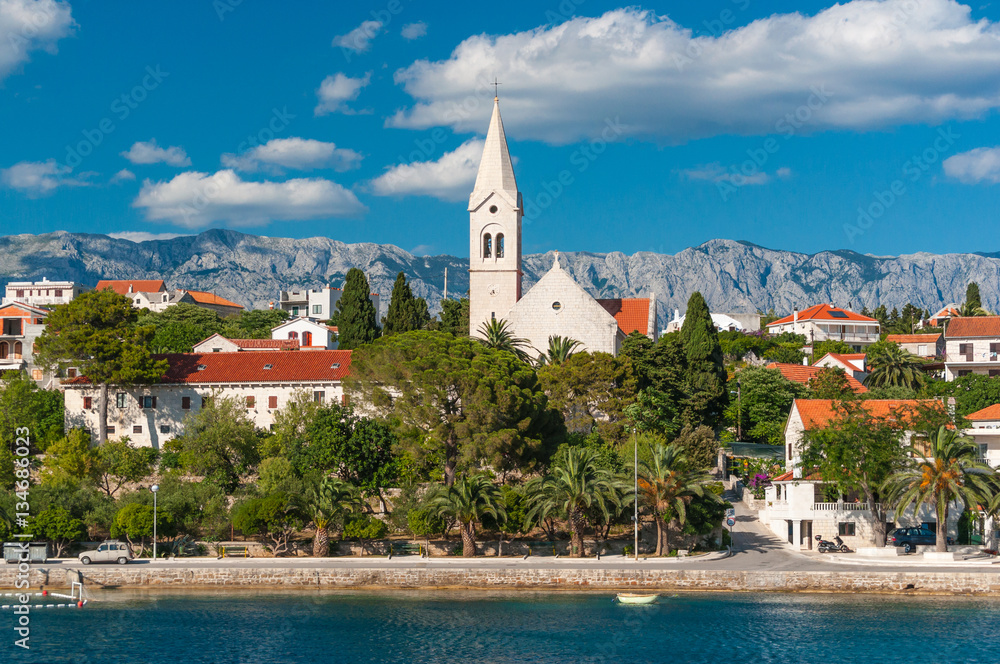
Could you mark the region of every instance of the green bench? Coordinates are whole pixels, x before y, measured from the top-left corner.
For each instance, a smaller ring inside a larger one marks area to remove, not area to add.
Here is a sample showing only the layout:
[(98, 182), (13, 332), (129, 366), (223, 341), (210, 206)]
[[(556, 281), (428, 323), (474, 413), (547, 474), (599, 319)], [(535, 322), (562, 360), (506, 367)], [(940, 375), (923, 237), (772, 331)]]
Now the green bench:
[(221, 558), (232, 557), (241, 557), (246, 558), (250, 557), (249, 547), (244, 545), (240, 546), (236, 545), (223, 545), (225, 546), (220, 546), (218, 550)]
[(425, 557), (424, 547), (419, 544), (415, 544), (407, 542), (392, 542), (390, 548), (387, 558), (391, 559), (395, 555), (418, 555), (421, 557)]

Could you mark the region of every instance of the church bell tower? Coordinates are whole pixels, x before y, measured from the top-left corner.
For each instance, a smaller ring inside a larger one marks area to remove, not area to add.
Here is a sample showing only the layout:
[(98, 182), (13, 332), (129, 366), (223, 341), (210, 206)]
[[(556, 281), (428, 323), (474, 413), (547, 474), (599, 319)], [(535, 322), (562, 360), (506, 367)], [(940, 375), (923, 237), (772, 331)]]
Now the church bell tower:
[(521, 297), (521, 247), (522, 199), (517, 187), (500, 114), (498, 100), (495, 96), (492, 115), (474, 188), (469, 200), (470, 227), (470, 336), (480, 336), (478, 329), (492, 319), (501, 320)]

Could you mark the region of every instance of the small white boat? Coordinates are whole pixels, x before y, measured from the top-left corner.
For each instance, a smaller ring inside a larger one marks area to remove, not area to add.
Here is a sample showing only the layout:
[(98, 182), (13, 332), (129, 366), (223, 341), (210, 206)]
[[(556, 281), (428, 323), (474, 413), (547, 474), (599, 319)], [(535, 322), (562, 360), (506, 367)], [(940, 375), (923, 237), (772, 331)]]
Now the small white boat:
[(615, 600), (623, 604), (642, 605), (655, 603), (660, 595), (654, 594), (619, 593), (617, 593)]

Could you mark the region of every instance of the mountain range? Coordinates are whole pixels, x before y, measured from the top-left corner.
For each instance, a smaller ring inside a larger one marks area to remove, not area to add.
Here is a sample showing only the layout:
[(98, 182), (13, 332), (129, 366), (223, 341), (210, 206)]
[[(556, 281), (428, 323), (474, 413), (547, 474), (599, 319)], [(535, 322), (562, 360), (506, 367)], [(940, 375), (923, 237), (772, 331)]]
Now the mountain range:
[[(712, 240), (673, 255), (641, 252), (635, 254), (575, 252), (560, 253), (560, 263), (594, 297), (636, 297), (656, 294), (661, 324), (667, 322), (675, 308), (683, 312), (688, 296), (698, 289), (714, 312), (774, 311), (781, 314), (823, 302), (858, 310), (883, 305), (900, 308), (908, 302), (933, 311), (946, 303), (963, 301), (968, 281), (979, 282), (983, 306), (994, 311), (1000, 307), (1000, 253), (933, 254), (924, 252), (898, 256), (874, 256), (843, 250), (807, 254), (769, 249), (743, 241)], [(210, 291), (248, 307), (265, 308), (278, 299), (279, 291), (297, 287), (340, 286), (349, 267), (360, 267), (366, 274), (374, 291), (382, 294), (381, 313), (385, 313), (393, 281), (400, 270), (407, 275), (415, 295), (425, 298), (435, 312), (444, 293), (446, 267), (449, 297), (464, 295), (468, 287), (468, 259), (454, 256), (416, 256), (395, 246), (369, 243), (348, 244), (324, 237), (296, 239), (259, 236), (228, 230), (210, 230), (197, 235), (139, 242), (102, 235), (59, 232), (37, 235), (23, 234), (0, 237), (0, 283), (23, 280), (73, 280), (92, 287), (99, 279), (164, 279), (169, 287)], [(553, 265), (553, 252), (523, 257), (525, 291)]]

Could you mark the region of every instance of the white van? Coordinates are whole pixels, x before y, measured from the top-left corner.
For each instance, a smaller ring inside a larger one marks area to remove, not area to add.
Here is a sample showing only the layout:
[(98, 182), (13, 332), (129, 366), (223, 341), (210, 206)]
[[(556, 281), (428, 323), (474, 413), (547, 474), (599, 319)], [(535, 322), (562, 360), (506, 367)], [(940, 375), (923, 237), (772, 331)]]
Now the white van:
[(81, 552), (78, 557), (82, 564), (87, 565), (93, 562), (116, 562), (122, 565), (126, 564), (134, 558), (134, 556), (127, 542), (116, 540), (108, 540), (103, 542), (96, 550)]

